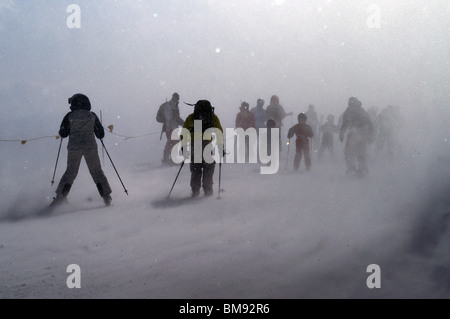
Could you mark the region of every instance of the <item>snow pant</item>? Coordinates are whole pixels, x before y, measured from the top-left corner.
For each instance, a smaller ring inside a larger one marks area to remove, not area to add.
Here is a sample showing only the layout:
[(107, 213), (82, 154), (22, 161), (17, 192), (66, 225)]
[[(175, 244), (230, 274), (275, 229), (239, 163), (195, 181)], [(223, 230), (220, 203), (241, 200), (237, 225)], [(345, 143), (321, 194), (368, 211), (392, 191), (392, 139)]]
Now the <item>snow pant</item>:
[(300, 140), (302, 139), (297, 139), (296, 142), (296, 153), (294, 159), (294, 169), (297, 170), (299, 169), (301, 160), (303, 155), (304, 155), (305, 165), (308, 171), (311, 167), (310, 146), (308, 140), (304, 141)]
[(167, 139), (165, 147), (163, 153), (163, 162), (169, 162), (171, 159), (171, 152), (173, 148), (179, 141), (177, 140), (172, 140), (171, 137), (172, 131), (167, 131), (166, 134)]
[(323, 156), (323, 152), (326, 150), (328, 150), (330, 154), (331, 159), (332, 158), (334, 157), (333, 136), (328, 134), (324, 134), (322, 140), (321, 145), (318, 156), (320, 160)]
[(67, 168), (66, 171), (62, 177), (56, 191), (57, 194), (65, 197), (67, 196), (74, 181), (78, 173), (82, 157), (84, 156), (87, 165), (90, 173), (97, 187), (99, 192), (102, 197), (108, 195), (112, 192), (107, 179), (102, 170), (98, 154), (97, 147), (93, 147), (85, 149), (68, 150)]
[(345, 159), (347, 168), (347, 172), (352, 172), (367, 173), (368, 171), (366, 155), (367, 145), (367, 140), (362, 134), (354, 133), (348, 133), (345, 146)]
[[(214, 162), (210, 164), (205, 162), (202, 155), (202, 163), (194, 163), (194, 148), (192, 148), (191, 153), (191, 162), (190, 166), (191, 176), (190, 184), (191, 188), (194, 193), (199, 191), (202, 186), (205, 193), (212, 194), (213, 190), (213, 177), (216, 163)], [(204, 150), (205, 142), (202, 151)]]

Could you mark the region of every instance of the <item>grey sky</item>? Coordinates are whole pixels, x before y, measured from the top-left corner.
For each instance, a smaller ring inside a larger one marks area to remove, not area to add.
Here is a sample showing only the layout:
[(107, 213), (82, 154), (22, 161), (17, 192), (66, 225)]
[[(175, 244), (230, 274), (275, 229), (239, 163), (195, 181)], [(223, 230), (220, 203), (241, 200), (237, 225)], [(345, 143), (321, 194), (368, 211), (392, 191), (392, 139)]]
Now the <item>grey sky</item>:
[[(0, 10), (0, 80), (2, 99), (16, 104), (17, 116), (26, 112), (41, 114), (66, 111), (66, 97), (76, 92), (83, 92), (113, 117), (121, 115), (126, 107), (128, 122), (152, 116), (161, 101), (177, 90), (183, 100), (192, 102), (202, 98), (209, 98), (226, 119), (231, 120), (237, 111), (241, 100), (248, 100), (252, 106), (258, 97), (264, 98), (267, 104), (271, 95), (278, 94), (284, 107), (297, 113), (305, 110), (309, 103), (315, 104), (320, 111), (337, 113), (342, 111), (349, 96), (357, 95), (365, 107), (397, 104), (407, 111), (419, 111), (421, 105), (444, 112), (443, 105), (448, 101), (450, 40), (448, 36), (450, 5), (448, 1), (269, 1), (77, 1), (81, 9), (81, 29), (68, 29), (66, 25), (68, 1), (1, 1)], [(367, 22), (373, 11), (368, 11), (372, 3), (381, 9), (381, 28), (369, 28)], [(2, 104), (1, 117), (16, 115), (5, 111), (6, 104)], [(29, 99), (17, 98), (18, 92)]]

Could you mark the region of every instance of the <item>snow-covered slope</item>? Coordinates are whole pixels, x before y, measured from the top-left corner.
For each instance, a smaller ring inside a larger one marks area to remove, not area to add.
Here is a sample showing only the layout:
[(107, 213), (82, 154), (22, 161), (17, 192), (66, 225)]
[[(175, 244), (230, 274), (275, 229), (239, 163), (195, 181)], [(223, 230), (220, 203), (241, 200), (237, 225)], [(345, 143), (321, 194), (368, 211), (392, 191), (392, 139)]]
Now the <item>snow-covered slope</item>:
[[(111, 298), (251, 298), (360, 297), (367, 298), (390, 297), (448, 298), (450, 294), (449, 261), (449, 158), (439, 157), (427, 165), (413, 156), (405, 155), (401, 161), (371, 163), (371, 173), (362, 179), (345, 176), (342, 155), (332, 165), (328, 160), (314, 161), (312, 172), (297, 173), (284, 167), (286, 154), (284, 150), (279, 173), (274, 175), (261, 175), (257, 164), (224, 164), (222, 168), (222, 198), (217, 200), (218, 170), (215, 175), (215, 197), (183, 202), (176, 200), (190, 195), (188, 166), (184, 168), (172, 194), (173, 202), (164, 202), (179, 167), (159, 168), (157, 151), (147, 161), (131, 157), (117, 165), (131, 196), (126, 196), (110, 165), (105, 163), (105, 171), (114, 188), (113, 207), (104, 208), (84, 165), (69, 197), (71, 204), (57, 209), (51, 216), (40, 217), (36, 215), (50, 199), (51, 187), (37, 190), (36, 180), (44, 180), (53, 169), (50, 163), (43, 172), (23, 170), (19, 185), (3, 184), (2, 200), (0, 230), (0, 297), (5, 298)], [(81, 267), (81, 289), (67, 289), (67, 267), (72, 263)], [(381, 289), (367, 289), (367, 267), (377, 263), (381, 269)], [(12, 196), (11, 187), (18, 196)]]

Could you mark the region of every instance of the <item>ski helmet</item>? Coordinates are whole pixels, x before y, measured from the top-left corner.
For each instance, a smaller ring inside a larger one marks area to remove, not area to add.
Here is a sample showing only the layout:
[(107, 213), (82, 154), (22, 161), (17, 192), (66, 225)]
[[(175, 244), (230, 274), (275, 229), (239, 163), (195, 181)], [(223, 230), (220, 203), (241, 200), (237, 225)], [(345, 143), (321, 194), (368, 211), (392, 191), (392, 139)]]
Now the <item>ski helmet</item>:
[(194, 110), (195, 118), (197, 119), (204, 118), (205, 115), (211, 115), (214, 110), (211, 104), (208, 100), (199, 100), (195, 105)]
[(348, 106), (353, 107), (361, 107), (362, 103), (355, 97), (350, 97), (348, 102)]
[(257, 101), (257, 106), (263, 106), (265, 102), (263, 99), (259, 98)]
[(241, 108), (248, 109), (249, 107), (249, 103), (245, 101), (241, 103)]
[(266, 123), (267, 128), (274, 128), (276, 127), (276, 123), (273, 119), (269, 119)]
[(194, 120), (201, 120), (202, 122), (202, 128), (203, 132), (207, 129), (211, 127), (212, 127), (213, 119), (214, 108), (212, 107), (210, 102), (207, 100), (200, 100), (195, 104), (193, 116), (194, 114)]
[(89, 98), (86, 95), (78, 93), (68, 99), (68, 103), (71, 105), (70, 108), (72, 111), (79, 110), (86, 110), (90, 111), (91, 110), (91, 106)]
[(179, 95), (176, 91), (174, 94), (173, 92), (172, 99), (173, 100), (179, 101), (180, 96)]
[(300, 113), (298, 116), (298, 121), (302, 120), (302, 119), (306, 121), (307, 119), (307, 117), (305, 113)]

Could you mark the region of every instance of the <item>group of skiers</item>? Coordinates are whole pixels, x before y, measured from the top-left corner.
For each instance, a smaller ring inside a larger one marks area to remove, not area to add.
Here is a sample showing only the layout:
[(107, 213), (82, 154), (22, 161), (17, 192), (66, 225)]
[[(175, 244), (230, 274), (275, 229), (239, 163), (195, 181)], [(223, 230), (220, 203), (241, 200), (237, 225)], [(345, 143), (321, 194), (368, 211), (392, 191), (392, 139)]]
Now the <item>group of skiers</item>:
[[(287, 136), (289, 140), (296, 136), (295, 145), (294, 169), (299, 170), (302, 157), (307, 170), (312, 169), (311, 152), (318, 152), (319, 160), (327, 149), (332, 159), (334, 152), (334, 135), (339, 134), (340, 141), (345, 142), (344, 155), (348, 174), (364, 175), (368, 173), (367, 156), (367, 149), (377, 136), (376, 151), (380, 154), (384, 148), (391, 158), (396, 148), (396, 136), (401, 124), (398, 107), (388, 106), (378, 115), (374, 107), (366, 111), (357, 97), (349, 97), (347, 108), (341, 116), (337, 125), (334, 122), (334, 116), (330, 114), (324, 124), (321, 123), (313, 105), (309, 105), (307, 112), (298, 114), (297, 119), (298, 123), (289, 128)], [(181, 141), (182, 153), (185, 158), (200, 158), (200, 161), (190, 160), (192, 198), (199, 196), (201, 187), (206, 197), (213, 194), (213, 177), (216, 163), (203, 160), (203, 150), (211, 142), (212, 136), (204, 136), (205, 131), (211, 128), (217, 129), (222, 133), (217, 141), (220, 157), (225, 155), (222, 126), (210, 102), (206, 100), (200, 100), (194, 105), (194, 112), (184, 120), (180, 117), (179, 104), (180, 97), (178, 93), (173, 93), (172, 98), (159, 107), (156, 118), (162, 124), (161, 139), (164, 132), (167, 138), (163, 153), (162, 164), (167, 165), (175, 165), (171, 157), (171, 152), (179, 141), (172, 139), (172, 132), (181, 126), (190, 132), (192, 143), (199, 139), (202, 154), (194, 154), (200, 151), (188, 146), (184, 140)], [(63, 138), (69, 137), (67, 168), (58, 185), (52, 207), (65, 202), (78, 172), (82, 157), (85, 158), (90, 173), (105, 204), (109, 206), (112, 200), (110, 185), (101, 167), (95, 137), (101, 140), (103, 145), (104, 130), (97, 115), (91, 111), (91, 106), (88, 96), (78, 93), (69, 98), (71, 112), (65, 116), (60, 126), (59, 135)], [(259, 97), (255, 106), (251, 110), (247, 101), (241, 103), (239, 112), (236, 116), (235, 127), (245, 130), (255, 128), (257, 132), (262, 128), (276, 128), (281, 129), (284, 119), (293, 113), (286, 113), (277, 96), (273, 95), (268, 106), (264, 108), (265, 101)], [(201, 120), (202, 129), (199, 133), (195, 129), (195, 120)], [(247, 155), (250, 145), (247, 137), (246, 148)], [(281, 134), (280, 136), (280, 152), (281, 150)]]
[[(104, 129), (97, 115), (91, 111), (90, 99), (85, 95), (78, 93), (69, 98), (71, 112), (67, 113), (60, 126), (59, 134), (62, 139), (69, 137), (68, 149), (67, 168), (56, 189), (56, 196), (50, 206), (55, 207), (63, 203), (67, 202), (67, 198), (78, 172), (82, 157), (85, 158), (89, 171), (106, 206), (111, 204), (111, 188), (101, 166), (95, 136), (102, 141), (105, 134)], [(211, 142), (212, 135), (205, 139), (204, 132), (211, 127), (223, 131), (219, 118), (214, 113), (214, 109), (208, 100), (200, 100), (195, 104), (194, 112), (184, 120), (180, 118), (178, 105), (179, 101), (179, 94), (174, 93), (171, 100), (163, 104), (158, 111), (157, 120), (163, 123), (162, 133), (166, 133), (167, 140), (163, 156), (163, 164), (171, 164), (170, 154), (175, 143), (171, 138), (172, 131), (182, 125), (191, 135), (191, 141), (200, 140), (202, 144), (200, 157), (202, 157), (204, 148)], [(216, 162), (210, 163), (202, 159), (198, 161), (192, 161), (190, 165), (192, 197), (197, 197), (202, 186), (205, 196), (213, 195), (213, 176)], [(196, 150), (193, 146), (187, 152), (187, 145), (183, 144), (183, 156), (196, 158)], [(199, 133), (194, 130), (194, 120), (201, 120), (204, 128)], [(223, 151), (223, 140), (217, 140), (219, 146)]]
[[(334, 159), (334, 137), (337, 133), (341, 142), (345, 140), (344, 155), (348, 174), (364, 175), (368, 173), (367, 158), (367, 148), (376, 139), (375, 153), (381, 155), (384, 149), (388, 157), (392, 158), (398, 149), (397, 136), (401, 126), (399, 107), (388, 106), (378, 114), (375, 106), (366, 111), (362, 106), (362, 102), (355, 97), (349, 97), (348, 105), (336, 125), (334, 115), (329, 114), (325, 123), (319, 118), (314, 105), (310, 104), (306, 112), (298, 114), (297, 119), (298, 123), (289, 128), (287, 136), (289, 140), (295, 136), (296, 153), (294, 159), (294, 169), (298, 171), (303, 156), (306, 170), (311, 169), (311, 152), (318, 152), (318, 158), (322, 160), (324, 152), (328, 151), (330, 158)], [(258, 129), (263, 127), (272, 128), (281, 128), (284, 118), (293, 113), (286, 113), (284, 109), (280, 104), (277, 96), (272, 96), (270, 105), (264, 110), (264, 100), (258, 98), (256, 107), (249, 110), (249, 105), (246, 101), (241, 104), (240, 111), (236, 117), (235, 127), (245, 129), (253, 127)], [(250, 146), (246, 145), (246, 150)]]

